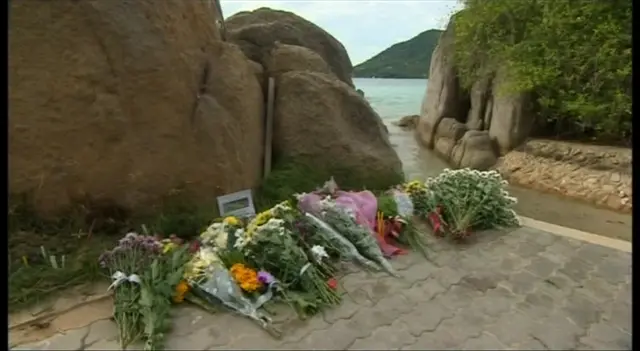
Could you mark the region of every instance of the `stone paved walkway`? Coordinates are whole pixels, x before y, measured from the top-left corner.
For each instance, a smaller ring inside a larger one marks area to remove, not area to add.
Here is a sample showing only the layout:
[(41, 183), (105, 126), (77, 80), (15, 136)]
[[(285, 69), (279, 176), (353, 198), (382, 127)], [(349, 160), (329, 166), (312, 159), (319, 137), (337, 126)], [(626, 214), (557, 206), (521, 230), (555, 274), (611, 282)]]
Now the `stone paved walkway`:
[[(273, 339), (250, 321), (227, 313), (209, 314), (190, 307), (175, 309), (175, 326), (167, 342), (167, 349), (213, 350), (218, 349), (317, 349), (347, 350), (356, 349), (427, 349), (618, 350), (631, 350), (631, 254), (554, 235), (529, 228), (520, 228), (507, 234), (481, 233), (474, 242), (464, 246), (450, 244), (445, 241), (432, 239), (429, 263), (420, 255), (409, 255), (394, 260), (393, 264), (403, 275), (402, 279), (353, 270), (342, 279), (346, 291), (342, 305), (306, 322), (295, 320), (284, 310), (275, 317), (284, 333), (282, 341)], [(23, 349), (117, 349), (115, 329), (111, 321), (104, 320), (33, 345), (23, 345)]]

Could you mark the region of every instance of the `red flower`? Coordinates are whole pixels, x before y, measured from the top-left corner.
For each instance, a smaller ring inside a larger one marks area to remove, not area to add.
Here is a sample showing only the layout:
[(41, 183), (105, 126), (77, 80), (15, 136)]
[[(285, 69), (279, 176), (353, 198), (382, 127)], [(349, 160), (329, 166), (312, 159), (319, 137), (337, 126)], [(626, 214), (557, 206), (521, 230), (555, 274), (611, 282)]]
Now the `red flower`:
[(338, 286), (338, 282), (337, 279), (333, 278), (332, 278), (327, 281), (328, 286), (329, 286), (331, 289), (336, 290)]
[(200, 244), (198, 240), (194, 240), (191, 244), (189, 248), (189, 252), (194, 253), (196, 253), (200, 248)]

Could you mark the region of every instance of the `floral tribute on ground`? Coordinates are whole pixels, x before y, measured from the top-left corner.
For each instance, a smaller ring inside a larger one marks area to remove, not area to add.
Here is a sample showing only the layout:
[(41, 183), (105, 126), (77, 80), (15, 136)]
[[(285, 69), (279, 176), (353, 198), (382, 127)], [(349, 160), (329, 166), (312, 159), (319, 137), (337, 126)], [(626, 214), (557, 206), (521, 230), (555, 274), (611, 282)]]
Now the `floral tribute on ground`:
[(426, 233), (415, 228), (415, 219), (424, 219), (430, 224), (435, 235), (461, 239), (469, 236), (472, 231), (519, 225), (512, 207), (516, 201), (503, 189), (506, 184), (496, 172), (481, 172), (469, 170), (447, 171), (425, 182), (411, 181), (377, 195), (369, 191), (342, 191), (332, 179), (321, 188), (311, 193), (292, 194), (292, 200), (283, 202), (246, 220), (230, 217), (214, 221), (191, 244), (173, 236), (166, 239), (133, 233), (127, 234), (114, 249), (102, 255), (99, 262), (109, 271), (113, 282), (110, 288), (114, 294), (114, 316), (123, 348), (134, 342), (143, 342), (146, 350), (160, 350), (170, 325), (169, 312), (172, 304), (191, 303), (211, 312), (229, 311), (248, 318), (277, 339), (283, 334), (273, 325), (271, 317), (264, 308), (265, 304), (279, 302), (289, 305), (301, 319), (308, 318), (323, 310), (340, 304), (340, 262), (349, 261), (364, 268), (399, 277), (389, 260), (410, 250), (418, 251), (428, 259)]

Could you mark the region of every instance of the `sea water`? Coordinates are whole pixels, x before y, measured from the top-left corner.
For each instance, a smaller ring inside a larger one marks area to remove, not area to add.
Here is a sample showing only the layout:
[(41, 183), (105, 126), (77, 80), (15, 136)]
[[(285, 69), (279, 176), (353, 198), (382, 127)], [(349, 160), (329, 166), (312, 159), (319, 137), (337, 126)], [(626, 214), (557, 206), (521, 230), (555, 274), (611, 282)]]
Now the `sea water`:
[(391, 123), (398, 120), (403, 116), (420, 114), (421, 105), (427, 86), (427, 79), (389, 79), (355, 78), (354, 83), (357, 89), (361, 89), (369, 103), (380, 116), (389, 130), (391, 142), (402, 162), (404, 171), (407, 179), (422, 179), (439, 174), (448, 165), (431, 151), (419, 147), (411, 131), (405, 131)]

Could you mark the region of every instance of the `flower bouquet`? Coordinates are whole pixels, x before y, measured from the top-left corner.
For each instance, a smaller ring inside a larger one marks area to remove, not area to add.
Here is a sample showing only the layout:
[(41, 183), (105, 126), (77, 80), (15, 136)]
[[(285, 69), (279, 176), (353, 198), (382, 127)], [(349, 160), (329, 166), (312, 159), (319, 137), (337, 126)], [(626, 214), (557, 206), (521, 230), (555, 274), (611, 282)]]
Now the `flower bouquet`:
[(318, 203), (320, 213), (312, 213), (332, 228), (354, 246), (363, 257), (377, 264), (381, 269), (394, 276), (399, 276), (384, 256), (375, 238), (371, 235), (371, 231), (358, 223), (356, 219), (356, 215), (346, 208), (338, 206), (329, 196)]
[(239, 219), (233, 216), (229, 216), (224, 218), (221, 222), (216, 222), (210, 225), (200, 236), (200, 240), (203, 245), (209, 246), (218, 251), (223, 250), (231, 250), (235, 244), (235, 239), (237, 238), (236, 231), (243, 231), (243, 224)]
[[(202, 301), (212, 306), (220, 306), (254, 320), (265, 330), (275, 337), (280, 337), (280, 332), (272, 326), (270, 317), (259, 311), (260, 307), (271, 298), (271, 289), (276, 284), (275, 280), (269, 281), (270, 275), (261, 277), (253, 274), (251, 270), (243, 266), (233, 266), (231, 272), (227, 270), (220, 258), (212, 247), (203, 246), (187, 265), (185, 277), (190, 287), (190, 293)], [(262, 282), (267, 291), (254, 302), (244, 295), (243, 288), (252, 291), (256, 291)]]
[(139, 304), (142, 317), (142, 323), (144, 327), (145, 350), (157, 350), (162, 349), (166, 332), (170, 327), (170, 311), (172, 299), (182, 280), (184, 273), (185, 264), (190, 260), (189, 246), (181, 245), (155, 258), (148, 269), (143, 271)]
[[(246, 231), (238, 232), (239, 236), (236, 240), (236, 245), (252, 266), (257, 267), (272, 273), (281, 284), (289, 303), (291, 303), (302, 318), (311, 313), (325, 306), (335, 305), (339, 303), (340, 299), (335, 290), (327, 284), (327, 277), (316, 266), (318, 257), (309, 257), (303, 248), (299, 246), (291, 231), (285, 225), (285, 220), (274, 218), (272, 211), (265, 211), (249, 223)], [(263, 220), (268, 217), (267, 222)]]
[(420, 217), (426, 217), (430, 209), (430, 203), (428, 198), (427, 189), (424, 183), (416, 180), (409, 182), (404, 184), (399, 187), (401, 192), (408, 194), (412, 204), (414, 214)]
[(333, 263), (341, 257), (340, 252), (332, 243), (323, 236), (318, 234), (313, 225), (308, 218), (302, 215), (302, 213), (292, 206), (289, 201), (284, 201), (273, 207), (270, 211), (272, 218), (283, 219), (285, 228), (289, 230), (300, 247), (304, 249), (308, 257), (314, 258), (310, 261), (325, 275), (331, 276), (335, 274), (337, 268)]
[(450, 235), (457, 239), (465, 238), (469, 235), (471, 230), (482, 230), (503, 227), (519, 226), (518, 218), (512, 207), (518, 202), (515, 198), (510, 196), (504, 187), (508, 183), (503, 180), (498, 172), (492, 171), (481, 172), (476, 170), (466, 169), (455, 170), (445, 169), (443, 173), (426, 181), (428, 205), (430, 215), (437, 216), (442, 220), (442, 224)]
[(413, 203), (409, 194), (396, 189), (392, 189), (378, 198), (378, 214), (376, 227), (378, 234), (386, 238), (390, 238), (404, 245), (409, 246), (412, 250), (419, 251), (423, 256), (427, 256), (425, 240), (421, 233), (414, 227), (412, 219), (414, 211)]
[(113, 281), (108, 290), (114, 289), (114, 319), (118, 327), (120, 343), (123, 349), (143, 336), (146, 350), (162, 349), (163, 336), (165, 331), (168, 327), (169, 311), (172, 296), (183, 275), (184, 264), (188, 259), (187, 247), (177, 247), (163, 255), (163, 244), (155, 237), (130, 233), (121, 239), (115, 248), (102, 254), (99, 259), (101, 266), (109, 270)]
[(100, 265), (109, 271), (112, 281), (109, 290), (114, 290), (114, 312), (113, 317), (117, 325), (120, 344), (123, 349), (128, 345), (135, 341), (143, 334), (142, 317), (139, 306), (141, 291), (140, 286), (142, 282), (141, 275), (150, 265), (154, 258), (161, 254), (162, 246), (156, 239), (150, 236), (142, 236), (135, 233), (129, 233), (119, 241), (118, 245), (111, 250), (103, 253), (99, 259)]

